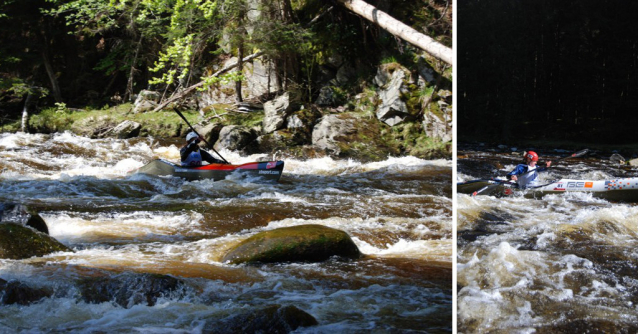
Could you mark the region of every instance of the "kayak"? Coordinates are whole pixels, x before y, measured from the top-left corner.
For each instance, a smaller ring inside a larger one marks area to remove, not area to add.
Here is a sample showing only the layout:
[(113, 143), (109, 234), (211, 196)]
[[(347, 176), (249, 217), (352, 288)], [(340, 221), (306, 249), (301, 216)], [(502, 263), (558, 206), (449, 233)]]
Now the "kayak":
[(252, 162), (238, 165), (228, 164), (211, 164), (195, 167), (184, 167), (163, 159), (157, 159), (138, 169), (137, 173), (147, 174), (161, 176), (165, 176), (169, 175), (183, 178), (190, 181), (206, 179), (221, 180), (232, 174), (235, 175), (258, 177), (265, 180), (276, 181), (280, 179), (284, 166), (284, 161)]
[(638, 178), (622, 178), (624, 179), (602, 180), (585, 180), (563, 179), (538, 186), (525, 189), (519, 189), (516, 183), (503, 180), (473, 180), (465, 182), (457, 183), (457, 193), (472, 194), (477, 191), (481, 195), (506, 196), (513, 195), (522, 193), (524, 197), (533, 198), (539, 198), (549, 194), (557, 194), (573, 192), (580, 192), (591, 193), (593, 197), (601, 198), (613, 201), (626, 202), (638, 202)]

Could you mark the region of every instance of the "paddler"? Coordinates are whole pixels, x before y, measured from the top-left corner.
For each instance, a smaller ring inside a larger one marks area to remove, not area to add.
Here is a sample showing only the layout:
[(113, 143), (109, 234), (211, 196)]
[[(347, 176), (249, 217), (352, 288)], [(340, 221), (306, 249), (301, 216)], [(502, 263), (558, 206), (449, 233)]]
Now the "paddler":
[(186, 136), (186, 140), (187, 144), (180, 149), (181, 161), (182, 166), (201, 166), (203, 161), (210, 163), (225, 163), (224, 161), (214, 158), (211, 154), (206, 151), (201, 149), (198, 145), (201, 141), (197, 133), (193, 132), (189, 132)]
[(543, 171), (550, 167), (552, 161), (547, 161), (545, 167), (540, 167), (540, 168), (536, 166), (539, 159), (538, 154), (532, 151), (527, 151), (529, 152), (525, 152), (524, 159), (524, 163), (517, 165), (514, 170), (507, 174), (507, 178), (510, 180), (516, 181), (519, 187), (522, 188), (532, 187), (538, 185), (538, 172)]

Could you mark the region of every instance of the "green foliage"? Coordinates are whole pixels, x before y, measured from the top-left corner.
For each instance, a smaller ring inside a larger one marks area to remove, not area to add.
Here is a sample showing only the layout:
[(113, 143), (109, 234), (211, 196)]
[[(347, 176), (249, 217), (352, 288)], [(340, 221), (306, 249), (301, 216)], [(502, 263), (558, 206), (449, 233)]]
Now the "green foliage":
[(57, 103), (55, 103), (56, 109), (55, 107), (55, 112), (58, 113), (65, 113), (69, 110), (68, 109), (65, 103), (61, 102)]
[(234, 71), (232, 72), (228, 72), (219, 76), (211, 76), (203, 77), (202, 79), (204, 83), (203, 87), (197, 89), (200, 91), (206, 91), (212, 87), (216, 86), (220, 83), (224, 85), (233, 82), (238, 81), (242, 81), (245, 79), (243, 75), (238, 72)]
[(383, 64), (397, 63), (397, 61), (396, 57), (392, 56), (384, 58), (383, 58), (380, 63)]
[(148, 69), (152, 72), (163, 72), (162, 77), (158, 78), (157, 77), (150, 80), (150, 84), (164, 83), (171, 86), (176, 80), (183, 80), (189, 72), (189, 68), (191, 64), (193, 35), (189, 35), (182, 38), (179, 38), (174, 41), (172, 46), (169, 46), (165, 52), (160, 52), (159, 60), (155, 63), (155, 67)]

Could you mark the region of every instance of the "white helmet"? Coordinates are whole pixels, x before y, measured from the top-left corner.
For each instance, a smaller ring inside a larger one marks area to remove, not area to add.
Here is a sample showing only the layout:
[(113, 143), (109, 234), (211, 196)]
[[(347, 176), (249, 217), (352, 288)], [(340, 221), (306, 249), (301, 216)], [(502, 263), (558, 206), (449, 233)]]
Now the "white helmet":
[(189, 132), (186, 136), (186, 141), (189, 142), (193, 139), (199, 136), (194, 132)]

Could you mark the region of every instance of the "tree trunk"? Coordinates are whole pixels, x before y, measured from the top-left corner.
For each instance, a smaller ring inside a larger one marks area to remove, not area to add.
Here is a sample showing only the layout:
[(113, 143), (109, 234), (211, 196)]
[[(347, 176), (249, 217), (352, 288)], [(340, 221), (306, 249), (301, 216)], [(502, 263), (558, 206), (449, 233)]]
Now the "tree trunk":
[(139, 53), (141, 48), (143, 37), (140, 37), (134, 56), (131, 66), (125, 94), (123, 100), (126, 101), (130, 99), (133, 95), (133, 90), (134, 76), (136, 69), (135, 67)]
[(57, 78), (50, 61), (49, 56), (48, 47), (49, 46), (45, 45), (42, 54), (43, 60), (47, 74), (49, 78), (51, 85), (53, 96), (56, 102), (62, 102), (63, 100), (61, 95), (61, 91), (58, 83)]
[(449, 64), (453, 64), (453, 53), (452, 49), (436, 41), (430, 37), (421, 33), (361, 0), (336, 0), (341, 4), (347, 8), (369, 20), (394, 35), (420, 48), (435, 57)]
[[(243, 41), (240, 41), (240, 43), (238, 47), (238, 54), (237, 71), (238, 75), (242, 76), (243, 70)], [(242, 81), (243, 80), (239, 79), (235, 82), (236, 98), (236, 102), (239, 103), (243, 102), (242, 93)]]
[(29, 119), (28, 107), (30, 103), (32, 96), (31, 92), (27, 92), (27, 96), (25, 102), (23, 110), (22, 118), (21, 131), (26, 133), (28, 129), (28, 117)]

